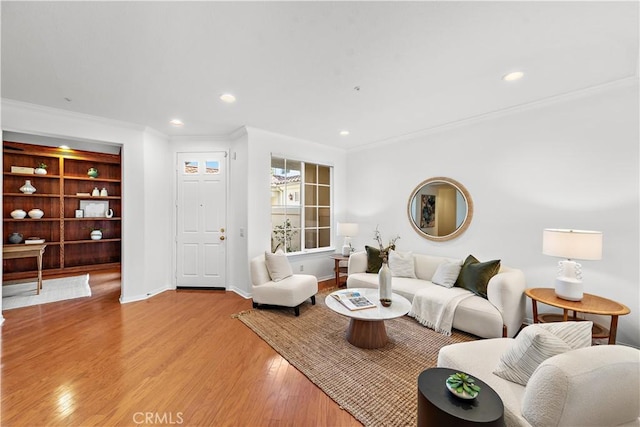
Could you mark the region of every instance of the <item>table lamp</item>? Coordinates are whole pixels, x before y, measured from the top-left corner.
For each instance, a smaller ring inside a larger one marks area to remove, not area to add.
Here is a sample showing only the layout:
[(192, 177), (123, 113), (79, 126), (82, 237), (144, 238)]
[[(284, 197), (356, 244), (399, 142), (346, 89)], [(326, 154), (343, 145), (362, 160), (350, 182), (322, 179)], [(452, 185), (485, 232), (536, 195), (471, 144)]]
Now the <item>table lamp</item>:
[(562, 229), (544, 229), (543, 234), (543, 254), (567, 259), (558, 262), (558, 276), (555, 282), (555, 293), (560, 298), (572, 301), (581, 301), (583, 297), (583, 289), (581, 269), (581, 265), (573, 260), (600, 260), (602, 256), (602, 232), (594, 231)]
[(346, 256), (350, 255), (352, 250), (351, 241), (351, 237), (356, 236), (358, 232), (358, 224), (354, 223), (345, 223), (337, 222), (337, 234), (344, 237), (344, 241), (342, 249), (342, 255)]

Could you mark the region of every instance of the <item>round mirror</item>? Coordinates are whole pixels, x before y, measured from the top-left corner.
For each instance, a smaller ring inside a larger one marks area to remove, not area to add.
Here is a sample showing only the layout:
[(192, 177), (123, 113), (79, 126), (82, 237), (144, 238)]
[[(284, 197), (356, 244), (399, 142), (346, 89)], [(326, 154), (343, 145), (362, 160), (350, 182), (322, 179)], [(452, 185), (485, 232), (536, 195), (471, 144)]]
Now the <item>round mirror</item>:
[(453, 179), (442, 177), (434, 177), (421, 182), (414, 190), (409, 198), (408, 213), (411, 225), (424, 238), (435, 241), (444, 241), (452, 239), (464, 232), (471, 222), (473, 211), (473, 206), (471, 198), (465, 187)]

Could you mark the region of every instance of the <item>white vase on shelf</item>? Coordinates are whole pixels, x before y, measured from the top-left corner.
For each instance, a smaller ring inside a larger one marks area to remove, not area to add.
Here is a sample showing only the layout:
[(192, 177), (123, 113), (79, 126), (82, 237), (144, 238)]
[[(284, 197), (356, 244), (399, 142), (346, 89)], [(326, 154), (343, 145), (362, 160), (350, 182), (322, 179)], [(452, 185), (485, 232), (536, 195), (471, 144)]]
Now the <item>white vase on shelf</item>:
[(108, 196), (108, 192), (107, 192), (106, 188), (102, 188), (102, 190), (100, 192), (100, 196), (102, 197), (106, 197)]
[(20, 187), (20, 191), (25, 194), (31, 194), (36, 192), (36, 188), (32, 185), (30, 180), (26, 180), (24, 185)]
[(94, 240), (98, 240), (102, 239), (102, 231), (100, 230), (93, 230), (90, 235), (91, 239)]
[(92, 197), (96, 197), (100, 196), (100, 192), (98, 188), (96, 187), (95, 187), (92, 192)]

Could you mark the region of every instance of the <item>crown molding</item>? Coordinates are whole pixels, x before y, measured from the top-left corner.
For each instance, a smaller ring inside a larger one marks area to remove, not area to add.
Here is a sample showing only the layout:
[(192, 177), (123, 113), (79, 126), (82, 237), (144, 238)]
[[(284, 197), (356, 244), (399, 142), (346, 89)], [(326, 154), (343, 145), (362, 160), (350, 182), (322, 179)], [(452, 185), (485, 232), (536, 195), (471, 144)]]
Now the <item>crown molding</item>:
[(14, 100), (6, 98), (2, 98), (2, 108), (12, 108), (30, 111), (37, 113), (41, 113), (70, 119), (82, 120), (104, 125), (122, 128), (129, 130), (144, 132), (148, 127), (133, 123), (82, 113), (51, 107)]
[(467, 126), (478, 123), (548, 106), (559, 103), (590, 96), (609, 90), (613, 89), (637, 86), (639, 81), (638, 74), (634, 75), (602, 84), (581, 89), (509, 107), (441, 124), (413, 132), (363, 144), (346, 150), (349, 152), (357, 152), (390, 144), (419, 138)]

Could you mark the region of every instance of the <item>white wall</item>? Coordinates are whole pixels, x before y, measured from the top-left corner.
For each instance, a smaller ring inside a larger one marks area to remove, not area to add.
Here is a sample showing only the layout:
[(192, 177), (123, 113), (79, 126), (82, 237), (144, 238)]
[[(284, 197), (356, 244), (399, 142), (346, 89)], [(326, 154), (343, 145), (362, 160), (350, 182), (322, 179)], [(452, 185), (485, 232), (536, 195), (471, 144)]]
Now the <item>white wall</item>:
[[(346, 169), (346, 151), (299, 139), (253, 128), (247, 128), (248, 138), (248, 165), (247, 169), (248, 185), (246, 194), (248, 207), (247, 218), (247, 252), (249, 259), (270, 249), (271, 218), (270, 191), (270, 174), (271, 154), (333, 166), (333, 193), (334, 211), (333, 223), (351, 220), (346, 214)], [(333, 277), (333, 260), (329, 259), (327, 251), (293, 256), (289, 258), (294, 272), (299, 272), (302, 265), (304, 273), (316, 275), (320, 280)], [(247, 281), (245, 291), (250, 293), (250, 282)], [(249, 268), (247, 263), (245, 270)]]
[[(147, 171), (149, 162), (165, 164), (166, 138), (153, 131), (121, 122), (3, 99), (2, 104), (2, 130), (57, 138), (89, 141), (95, 143), (118, 144), (122, 146), (123, 189), (122, 194), (123, 211), (122, 232), (122, 280), (121, 301), (126, 302), (145, 298), (170, 286), (170, 277), (165, 277), (165, 270), (155, 271), (159, 263), (155, 260), (167, 260), (170, 256), (170, 247), (159, 246), (157, 241), (165, 241), (171, 238), (170, 229), (162, 226), (171, 218), (168, 210), (158, 211), (157, 206), (165, 206), (171, 195), (166, 191), (165, 182), (159, 177), (160, 171)], [(150, 230), (155, 235), (147, 240)]]
[[(630, 308), (631, 314), (619, 318), (618, 342), (640, 346), (639, 203), (639, 139), (638, 82), (634, 80), (625, 82), (486, 118), (386, 144), (349, 152), (347, 176), (348, 220), (360, 223), (360, 235), (352, 240), (360, 250), (366, 244), (374, 244), (373, 231), (378, 223), (384, 239), (400, 234), (398, 249), (463, 258), (470, 253), (482, 260), (501, 259), (504, 264), (524, 270), (528, 287), (552, 287), (558, 259), (541, 255), (542, 230), (549, 227), (599, 230), (604, 232), (603, 260), (582, 262), (585, 291), (622, 302)], [(433, 242), (420, 238), (410, 225), (407, 215), (408, 198), (416, 185), (425, 179), (433, 176), (446, 176), (460, 181), (469, 191), (474, 203), (474, 216), (470, 227), (461, 237), (448, 242)], [(601, 322), (608, 326), (609, 319), (604, 317)], [(528, 318), (532, 308), (527, 300)]]

